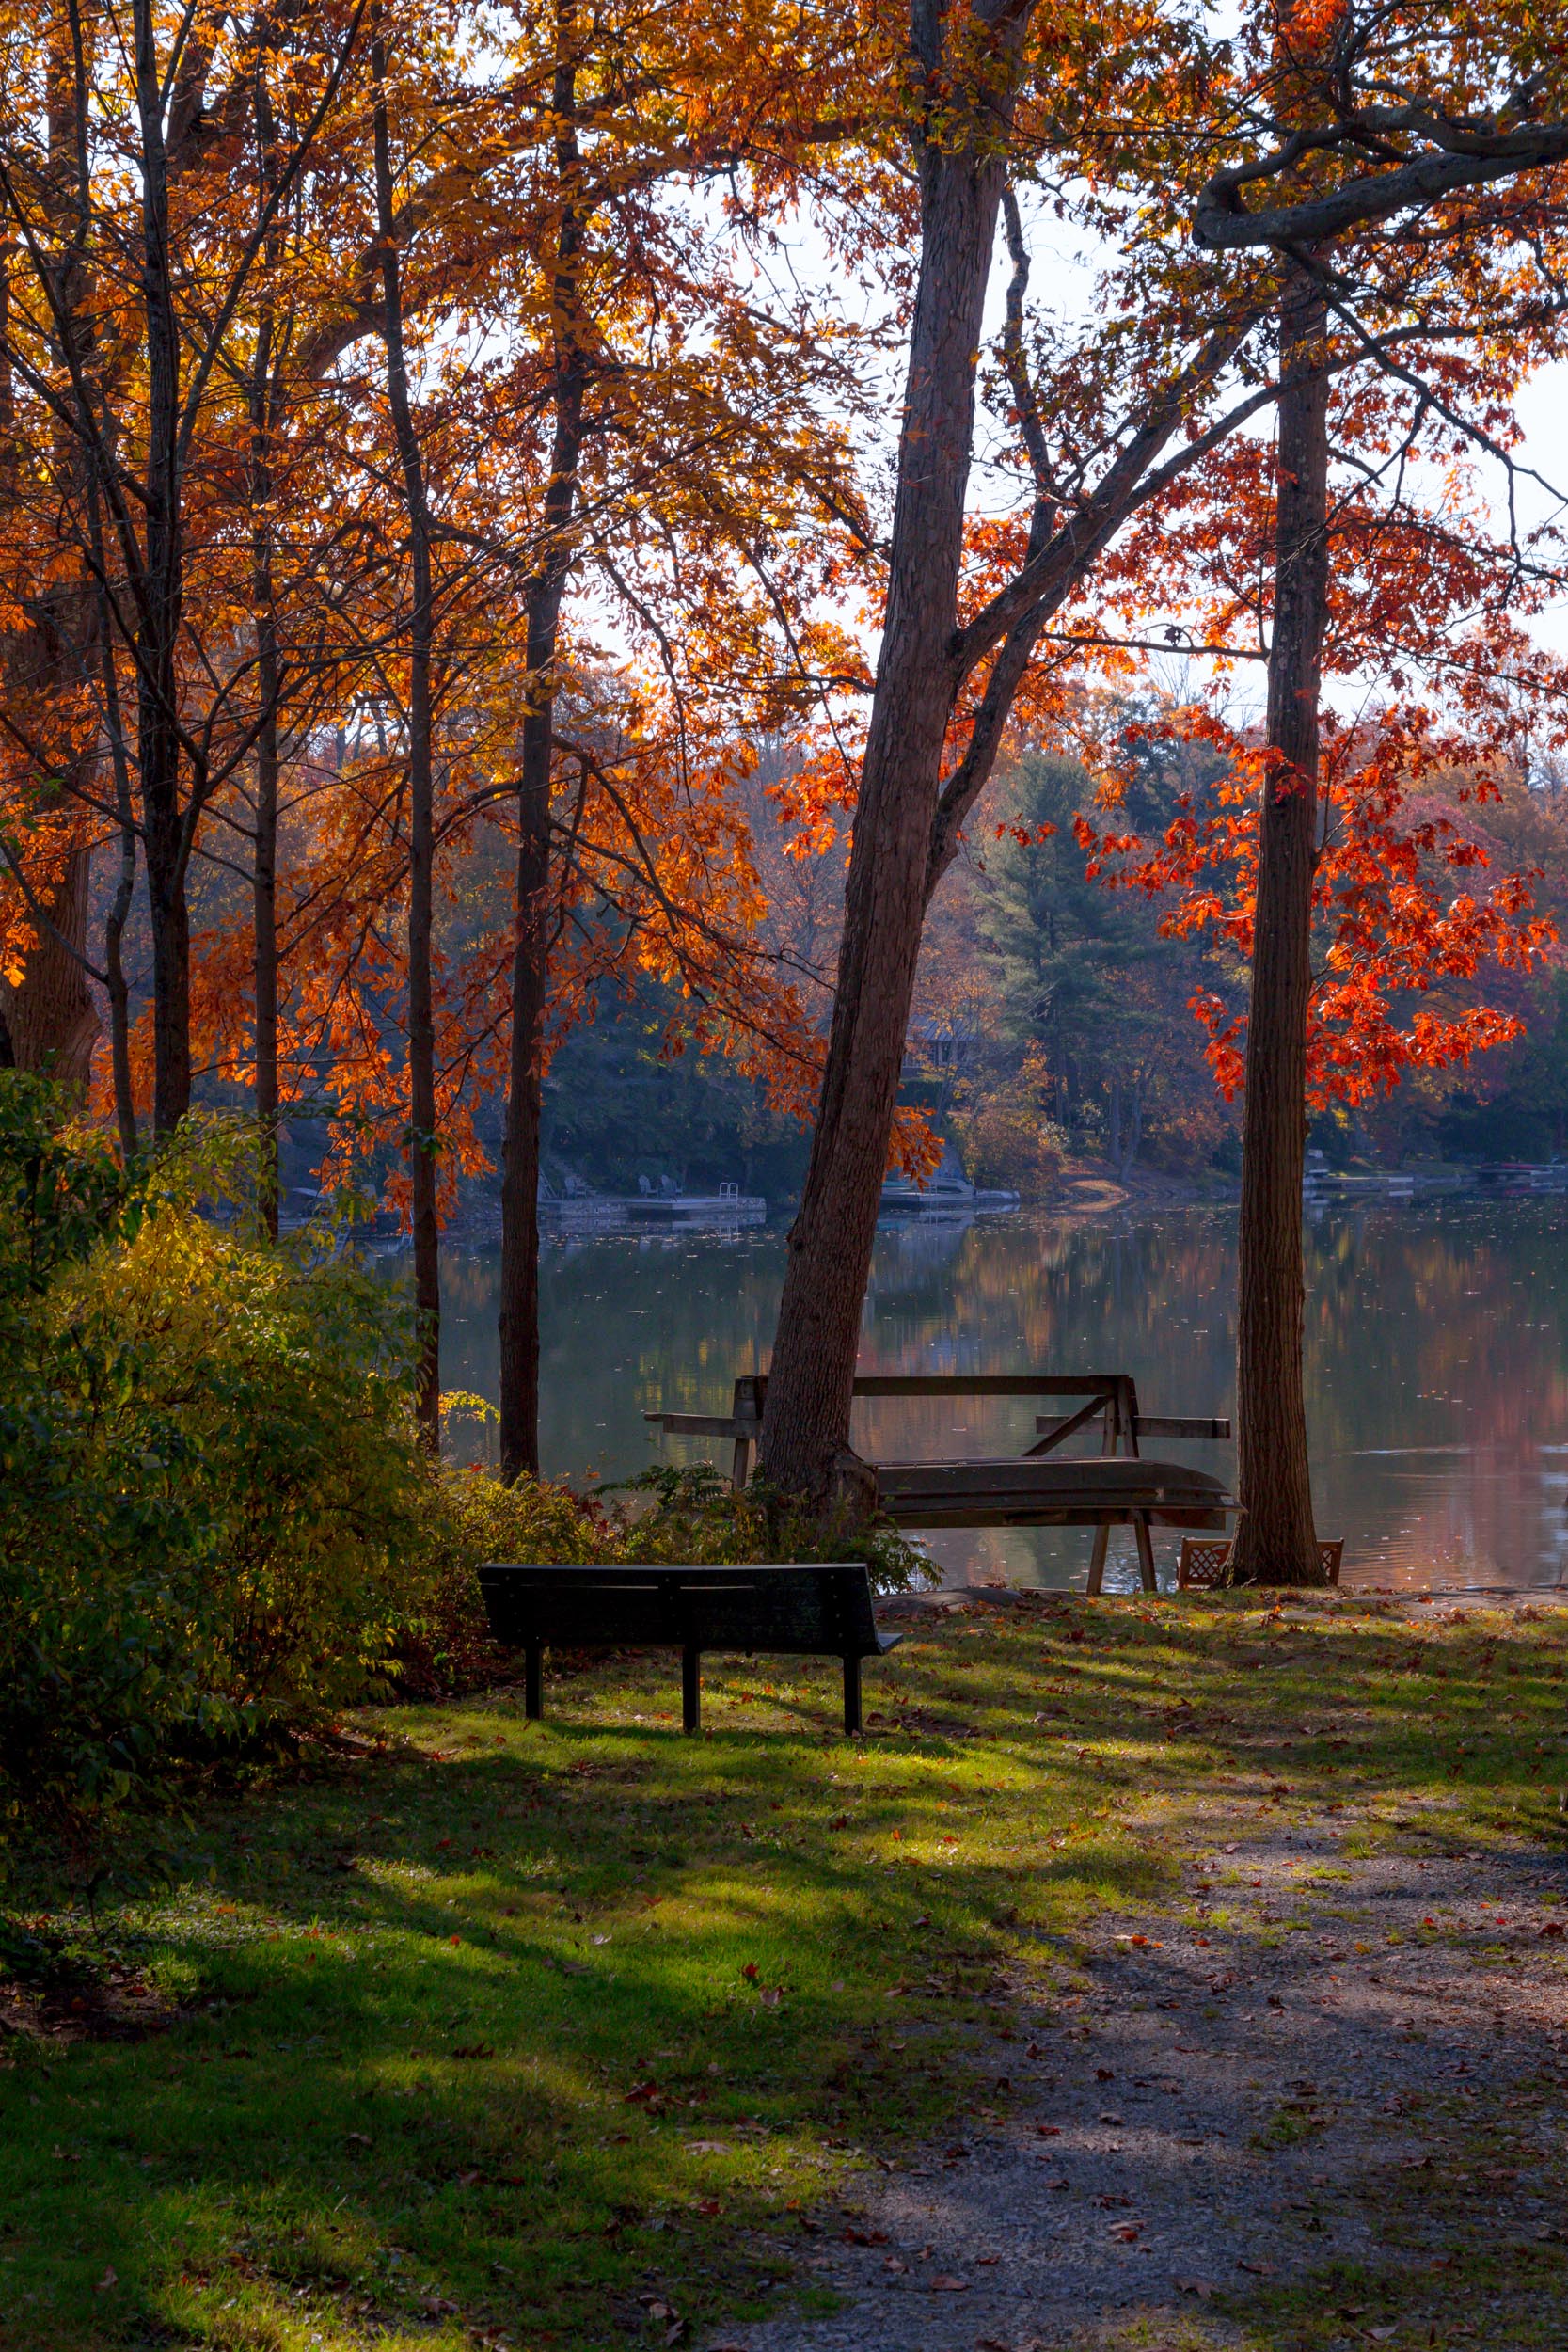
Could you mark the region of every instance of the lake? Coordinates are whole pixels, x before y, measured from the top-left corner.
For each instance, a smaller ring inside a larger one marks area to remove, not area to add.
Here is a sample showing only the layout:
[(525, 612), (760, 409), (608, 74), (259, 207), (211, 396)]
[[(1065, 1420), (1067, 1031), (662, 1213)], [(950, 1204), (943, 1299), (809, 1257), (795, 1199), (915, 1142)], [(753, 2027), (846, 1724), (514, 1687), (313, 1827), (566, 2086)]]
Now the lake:
[[(1392, 1586), (1559, 1585), (1568, 1572), (1568, 1199), (1382, 1202), (1308, 1213), (1306, 1363), (1319, 1534), (1346, 1538), (1346, 1581)], [(1234, 1206), (1066, 1217), (1037, 1210), (969, 1221), (914, 1220), (879, 1231), (860, 1361), (863, 1372), (1125, 1371), (1134, 1375), (1145, 1412), (1227, 1415), (1233, 1406)], [(727, 1410), (734, 1375), (766, 1367), (783, 1270), (783, 1230), (548, 1239), (542, 1263), (542, 1451), (547, 1474), (619, 1479), (657, 1460), (696, 1459), (728, 1451), (648, 1432), (642, 1409)], [(1022, 1453), (1033, 1438), (1033, 1406), (969, 1400), (958, 1406), (899, 1401), (857, 1406), (856, 1441), (887, 1454), (921, 1458)], [(929, 1543), (947, 1579), (1082, 1583), (1091, 1537), (1088, 1530), (948, 1533)], [(443, 1387), (497, 1394), (496, 1252), (451, 1252), (444, 1267)], [(1232, 1449), (1158, 1441), (1158, 1452), (1233, 1474)], [(1131, 1536), (1115, 1532), (1106, 1587), (1134, 1581)], [(1156, 1535), (1163, 1581), (1178, 1539)]]

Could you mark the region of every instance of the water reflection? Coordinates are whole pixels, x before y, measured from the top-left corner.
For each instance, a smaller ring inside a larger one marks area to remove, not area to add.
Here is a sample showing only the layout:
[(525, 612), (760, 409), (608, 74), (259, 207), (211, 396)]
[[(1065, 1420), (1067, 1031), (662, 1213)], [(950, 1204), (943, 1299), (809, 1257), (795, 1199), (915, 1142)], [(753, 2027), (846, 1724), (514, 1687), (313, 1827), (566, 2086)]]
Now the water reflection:
[[(1383, 1202), (1321, 1212), (1307, 1223), (1307, 1370), (1320, 1530), (1347, 1537), (1347, 1575), (1382, 1583), (1558, 1583), (1568, 1571), (1568, 1200)], [(879, 1234), (861, 1351), (864, 1371), (1131, 1371), (1148, 1412), (1220, 1414), (1232, 1406), (1234, 1304), (1233, 1211), (1199, 1208), (1109, 1220), (1019, 1216), (892, 1226)], [(765, 1367), (783, 1271), (783, 1234), (768, 1230), (722, 1235), (589, 1236), (548, 1243), (542, 1268), (544, 1457), (553, 1472), (622, 1476), (653, 1459), (701, 1455), (705, 1448), (652, 1438), (640, 1418), (643, 1408), (722, 1409), (735, 1374)], [(873, 1453), (914, 1458), (1022, 1452), (1033, 1436), (1033, 1407), (1009, 1402), (946, 1405), (882, 1401), (858, 1409), (857, 1440)], [(982, 1531), (933, 1539), (932, 1549), (956, 1581), (992, 1574), (1058, 1583), (1081, 1578), (1090, 1538), (1081, 1531)], [(445, 1268), (444, 1385), (496, 1393), (495, 1254), (452, 1255)], [(1228, 1448), (1160, 1446), (1229, 1474)], [(1129, 1542), (1119, 1581), (1132, 1581)]]

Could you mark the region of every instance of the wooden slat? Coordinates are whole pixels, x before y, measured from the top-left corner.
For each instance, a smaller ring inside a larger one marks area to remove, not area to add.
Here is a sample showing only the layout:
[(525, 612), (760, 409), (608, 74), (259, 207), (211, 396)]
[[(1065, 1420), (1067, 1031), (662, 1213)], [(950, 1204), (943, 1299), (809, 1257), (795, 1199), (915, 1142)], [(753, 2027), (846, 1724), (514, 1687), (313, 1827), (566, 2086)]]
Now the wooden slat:
[(1096, 1397), (1075, 1413), (1059, 1419), (1037, 1417), (1036, 1429), (1046, 1433), (1035, 1446), (1026, 1449), (1026, 1458), (1039, 1457), (1053, 1451), (1075, 1431), (1106, 1411), (1107, 1399)]
[(1232, 1424), (1228, 1419), (1184, 1416), (1150, 1416), (1139, 1414), (1135, 1419), (1134, 1427), (1138, 1436), (1155, 1436), (1211, 1440), (1227, 1440), (1232, 1437)]
[(755, 1435), (755, 1422), (737, 1421), (734, 1416), (643, 1410), (644, 1421), (660, 1425), (667, 1433), (692, 1436), (708, 1436), (727, 1438), (748, 1437)]
[(858, 1375), (852, 1390), (857, 1397), (929, 1396), (1103, 1396), (1116, 1392), (1126, 1376), (1114, 1374), (1085, 1375)]
[(1222, 1490), (1220, 1480), (1209, 1471), (1189, 1465), (1159, 1460), (1097, 1456), (1074, 1460), (1043, 1460), (1028, 1458), (974, 1458), (953, 1461), (890, 1461), (875, 1465), (879, 1480), (889, 1491), (921, 1483), (956, 1493), (1006, 1487), (1037, 1491), (1101, 1488), (1118, 1493), (1136, 1493), (1156, 1487), (1216, 1493)]
[[(1138, 1414), (1132, 1420), (1133, 1432), (1140, 1437), (1155, 1436), (1211, 1440), (1227, 1440), (1232, 1437), (1232, 1424), (1229, 1419), (1188, 1416), (1160, 1416)], [(1037, 1432), (1067, 1431), (1068, 1424), (1052, 1416), (1036, 1416)], [(1085, 1417), (1080, 1415), (1072, 1417), (1073, 1425)]]

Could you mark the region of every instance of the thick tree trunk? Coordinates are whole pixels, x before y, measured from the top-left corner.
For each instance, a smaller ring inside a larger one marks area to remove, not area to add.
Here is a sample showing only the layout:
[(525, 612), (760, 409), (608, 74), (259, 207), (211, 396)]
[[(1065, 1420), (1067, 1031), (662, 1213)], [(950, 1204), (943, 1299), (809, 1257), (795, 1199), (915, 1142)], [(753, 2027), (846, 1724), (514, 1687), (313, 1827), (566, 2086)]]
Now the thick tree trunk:
[(439, 1450), (439, 1248), (433, 962), (434, 804), (432, 675), (434, 601), (430, 527), (422, 459), (409, 397), (385, 81), (386, 49), (378, 29), (372, 45), (375, 91), (373, 130), (378, 226), (382, 245), (384, 298), (383, 329), (388, 363), (388, 399), (403, 476), (410, 539), (411, 589), (408, 727), (409, 844), (408, 966), (410, 1125), (408, 1136), (416, 1300), (420, 1323), (415, 1409), (424, 1441), (432, 1453)]
[[(578, 268), (584, 223), (576, 199), (581, 167), (575, 134), (576, 68), (564, 54), (555, 74), (556, 160), (562, 202), (552, 294), (556, 328), (555, 417), (538, 567), (528, 593), (526, 654), (530, 700), (522, 729), (508, 1104), (503, 1162), (501, 1277), (499, 1322), (500, 1469), (504, 1480), (539, 1473), (538, 1194), (544, 1036), (550, 942), (551, 868), (550, 812), (555, 695), (553, 686), (561, 612), (569, 565), (587, 372), (578, 316)], [(571, 11), (561, 11), (557, 36), (565, 44)]]
[(1322, 660), (1327, 613), (1327, 379), (1323, 296), (1307, 271), (1293, 267), (1282, 304), (1275, 601), (1268, 698), (1269, 763), (1260, 809), (1257, 902), (1245, 1068), (1240, 1223), (1237, 1403), (1240, 1499), (1243, 1506), (1231, 1570), (1237, 1581), (1302, 1586), (1322, 1581), (1313, 1519), (1303, 1380), (1304, 1274), (1302, 1219), (1313, 879), (1318, 844)]
[(921, 148), (922, 248), (898, 462), (887, 609), (855, 820), (829, 1051), (802, 1201), (792, 1228), (762, 1430), (761, 1461), (772, 1485), (825, 1502), (843, 1486), (863, 1495), (866, 1481), (848, 1446), (849, 1415), (860, 1327), (924, 921), (943, 746), (957, 683), (954, 643), (978, 350), (1005, 171), (994, 119), (970, 144), (946, 137)]

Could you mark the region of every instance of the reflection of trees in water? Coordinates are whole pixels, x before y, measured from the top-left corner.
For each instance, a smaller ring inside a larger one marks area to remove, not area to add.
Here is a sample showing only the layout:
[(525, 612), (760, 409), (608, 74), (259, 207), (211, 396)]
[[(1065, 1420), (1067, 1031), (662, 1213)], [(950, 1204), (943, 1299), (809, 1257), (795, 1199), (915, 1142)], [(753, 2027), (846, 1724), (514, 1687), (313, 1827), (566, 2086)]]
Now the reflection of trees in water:
[[(1568, 1200), (1375, 1204), (1313, 1220), (1307, 1231), (1307, 1373), (1323, 1529), (1349, 1537), (1351, 1558), (1416, 1567), (1474, 1560), (1489, 1574), (1555, 1575), (1563, 1548), (1568, 1457), (1538, 1452), (1568, 1441)], [(1234, 1277), (1232, 1213), (1207, 1208), (1092, 1221), (1033, 1215), (885, 1229), (879, 1236), (863, 1340), (862, 1365), (879, 1372), (1131, 1371), (1148, 1411), (1227, 1412), (1233, 1385)], [(618, 1475), (660, 1457), (640, 1419), (642, 1408), (722, 1409), (736, 1374), (766, 1364), (783, 1265), (782, 1233), (583, 1238), (548, 1246), (542, 1265), (546, 1460), (560, 1472), (598, 1465)], [(908, 1457), (1021, 1452), (1033, 1439), (1033, 1404), (898, 1401), (858, 1408), (856, 1438), (869, 1449)], [(496, 1392), (495, 1255), (454, 1256), (446, 1266), (445, 1385)], [(1077, 1534), (974, 1537), (969, 1557), (1012, 1567), (1051, 1557), (1083, 1566)], [(1227, 1469), (1228, 1454), (1161, 1441), (1161, 1452)], [(1370, 1451), (1459, 1446), (1450, 1454)]]

